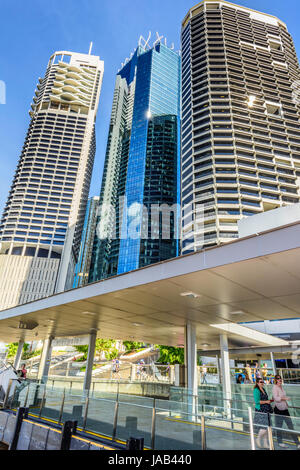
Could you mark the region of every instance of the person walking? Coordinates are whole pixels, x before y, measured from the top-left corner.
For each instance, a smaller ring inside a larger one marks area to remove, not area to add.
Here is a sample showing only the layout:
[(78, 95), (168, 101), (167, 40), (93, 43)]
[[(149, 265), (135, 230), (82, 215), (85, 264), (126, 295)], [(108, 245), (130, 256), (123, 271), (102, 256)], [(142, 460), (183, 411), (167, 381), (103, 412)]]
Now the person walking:
[(269, 384), (270, 380), (269, 382), (268, 373), (268, 367), (266, 362), (265, 364), (264, 362), (263, 367), (261, 370), (262, 376), (266, 383)]
[(244, 384), (246, 385), (247, 384), (251, 384), (253, 383), (252, 380), (251, 381), (247, 372), (245, 374)]
[[(292, 420), (289, 413), (288, 406), (289, 397), (287, 397), (282, 385), (282, 379), (280, 375), (275, 375), (275, 383), (273, 386), (272, 392), (275, 406), (274, 408), (275, 418), (275, 428), (282, 428), (284, 422), (285, 422), (289, 430), (294, 430)], [(282, 430), (277, 430), (277, 441), (279, 446), (283, 448), (289, 447), (281, 441), (283, 441), (283, 434)], [(297, 435), (293, 433), (290, 433), (292, 439), (297, 446), (300, 450), (300, 446)]]
[(254, 398), (255, 404), (255, 410), (254, 425), (259, 429), (258, 436), (256, 441), (258, 448), (268, 448), (267, 433), (267, 429), (270, 425), (270, 414), (274, 412), (270, 403), (274, 400), (269, 400), (268, 395), (264, 387), (264, 380), (260, 377), (256, 379), (256, 384), (253, 391)]
[(205, 384), (203, 383), (207, 384), (206, 376), (207, 374), (207, 368), (205, 364), (203, 364), (202, 371), (202, 384)]
[(242, 374), (240, 374), (237, 376), (236, 383), (242, 385), (244, 383), (244, 379)]
[(255, 380), (261, 378), (262, 376), (259, 366), (258, 362), (256, 362), (254, 370), (254, 376)]
[(26, 379), (27, 375), (26, 365), (24, 364), (22, 364), (22, 368), (20, 372), (21, 372), (20, 376), (22, 377), (20, 378)]
[(116, 378), (117, 374), (119, 379), (120, 378), (119, 371), (119, 363), (118, 359), (113, 359), (112, 364), (112, 374), (113, 378)]
[(246, 372), (246, 376), (247, 374), (250, 382), (251, 383), (253, 383), (252, 376), (252, 370), (249, 364), (246, 364), (245, 370)]

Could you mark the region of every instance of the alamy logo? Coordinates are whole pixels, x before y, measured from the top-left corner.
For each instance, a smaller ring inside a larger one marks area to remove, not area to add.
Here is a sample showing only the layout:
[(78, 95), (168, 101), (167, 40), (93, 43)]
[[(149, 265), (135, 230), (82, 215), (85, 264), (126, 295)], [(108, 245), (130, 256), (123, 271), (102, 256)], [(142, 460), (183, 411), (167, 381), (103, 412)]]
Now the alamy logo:
[(6, 85), (4, 81), (0, 80), (0, 104), (6, 104)]

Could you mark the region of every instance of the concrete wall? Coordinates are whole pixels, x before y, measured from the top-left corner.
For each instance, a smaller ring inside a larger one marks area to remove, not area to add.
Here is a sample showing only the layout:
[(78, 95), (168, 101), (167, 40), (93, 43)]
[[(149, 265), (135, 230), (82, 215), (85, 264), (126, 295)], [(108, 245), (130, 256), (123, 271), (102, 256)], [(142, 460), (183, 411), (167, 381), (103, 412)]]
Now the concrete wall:
[(58, 259), (37, 258), (25, 256), (9, 255), (0, 255), (0, 310), (2, 310), (21, 304), (36, 300), (53, 294), (54, 291), (60, 260)]
[[(170, 384), (136, 382), (129, 382), (124, 381), (119, 384), (119, 392), (125, 394), (141, 396), (164, 399), (168, 399), (170, 392)], [(51, 377), (48, 380), (48, 386), (52, 386), (55, 388), (59, 388), (81, 392), (83, 389), (83, 382), (82, 378), (61, 378), (59, 377), (55, 378)], [(91, 392), (97, 392), (116, 393), (118, 389), (118, 382), (113, 380), (109, 381), (110, 380), (92, 379)]]

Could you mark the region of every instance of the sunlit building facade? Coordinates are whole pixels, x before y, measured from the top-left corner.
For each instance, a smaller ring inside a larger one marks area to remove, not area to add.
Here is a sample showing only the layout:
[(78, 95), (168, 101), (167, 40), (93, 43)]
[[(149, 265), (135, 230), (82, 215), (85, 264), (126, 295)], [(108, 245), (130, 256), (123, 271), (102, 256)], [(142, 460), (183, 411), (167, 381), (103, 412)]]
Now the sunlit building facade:
[[(151, 230), (151, 205), (174, 205), (180, 202), (180, 72), (181, 62), (179, 54), (159, 39), (150, 47), (147, 42), (139, 44), (134, 53), (117, 74), (100, 199), (100, 211), (94, 246), (90, 277), (90, 281), (94, 281), (132, 270), (150, 264), (177, 256), (179, 244), (177, 235), (178, 219), (179, 213), (173, 212), (170, 216), (170, 236), (167, 240), (162, 237), (163, 222), (160, 215)], [(148, 219), (141, 212), (141, 207), (145, 207), (148, 213)], [(129, 232), (134, 224), (134, 236)], [(105, 209), (112, 206), (113, 210)]]
[(181, 41), (182, 53), (182, 203), (183, 207), (182, 240), (182, 254), (193, 252), (203, 248), (230, 241), (238, 237), (237, 223), (239, 219), (282, 206), (299, 202), (300, 152), (300, 113), (299, 100), (295, 99), (295, 86), (300, 78), (299, 65), (292, 38), (283, 22), (275, 17), (224, 1), (205, 0), (191, 9), (183, 20)]
[(71, 287), (74, 279), (74, 270), (78, 256), (95, 154), (95, 122), (104, 70), (104, 64), (97, 56), (63, 51), (52, 54), (44, 77), (39, 79), (30, 112), (31, 120), (1, 222), (0, 279), (0, 309), (41, 298)]

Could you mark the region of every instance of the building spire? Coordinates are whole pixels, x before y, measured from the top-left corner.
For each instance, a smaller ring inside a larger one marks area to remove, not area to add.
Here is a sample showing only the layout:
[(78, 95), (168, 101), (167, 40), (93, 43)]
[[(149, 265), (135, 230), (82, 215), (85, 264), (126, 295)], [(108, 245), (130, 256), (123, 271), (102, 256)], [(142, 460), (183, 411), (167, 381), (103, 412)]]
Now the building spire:
[(91, 55), (92, 50), (93, 46), (93, 42), (90, 42), (89, 53), (87, 54)]

